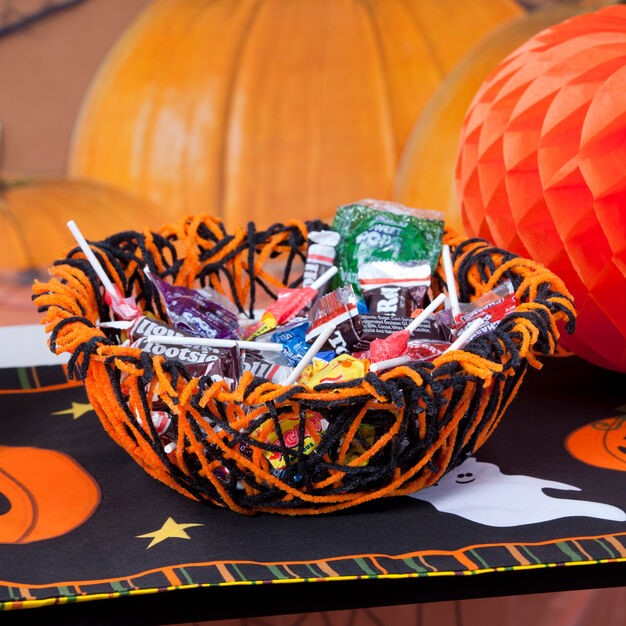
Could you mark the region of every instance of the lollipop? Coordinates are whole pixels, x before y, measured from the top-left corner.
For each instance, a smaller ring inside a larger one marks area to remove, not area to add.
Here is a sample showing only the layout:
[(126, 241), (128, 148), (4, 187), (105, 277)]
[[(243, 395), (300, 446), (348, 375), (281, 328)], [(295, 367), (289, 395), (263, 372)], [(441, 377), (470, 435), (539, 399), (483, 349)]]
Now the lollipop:
[(258, 341), (249, 341), (230, 339), (211, 338), (191, 336), (172, 336), (151, 334), (144, 336), (146, 340), (153, 342), (174, 345), (182, 345), (205, 346), (219, 348), (231, 348), (236, 346), (241, 349), (276, 352), (282, 351), (283, 345), (279, 343)]
[(445, 244), (442, 247), (442, 257), (447, 286), (449, 306), (452, 313), (453, 321), (456, 322), (460, 313), (460, 309), (458, 299), (457, 290), (450, 250), (449, 245)]
[(284, 382), (285, 385), (290, 385), (295, 383), (306, 367), (312, 360), (335, 330), (335, 326), (333, 324), (322, 330), (309, 349), (292, 371), (290, 376)]
[(259, 323), (253, 327), (246, 339), (250, 339), (270, 331), (293, 318), (311, 304), (314, 299), (318, 294), (319, 289), (329, 281), (337, 272), (337, 268), (333, 265), (307, 287), (295, 288), (284, 288), (279, 290), (276, 301), (265, 310)]
[(76, 240), (87, 259), (99, 278), (105, 290), (105, 301), (113, 310), (118, 317), (124, 320), (132, 320), (139, 316), (140, 312), (133, 297), (128, 297), (125, 298), (117, 286), (112, 283), (101, 264), (98, 260), (84, 237), (73, 220), (67, 221), (67, 226)]
[(370, 372), (376, 372), (381, 371), (406, 364), (412, 360), (408, 355), (403, 355), (396, 357), (387, 359), (376, 362), (371, 363), (370, 368)]
[(412, 321), (405, 329), (392, 333), (388, 337), (381, 339), (376, 339), (371, 342), (369, 350), (370, 361), (375, 362), (392, 359), (402, 356), (406, 351), (409, 339), (412, 332), (433, 312), (442, 304), (446, 297), (445, 294), (440, 294), (418, 315)]
[(463, 348), (478, 332), (482, 327), (488, 323), (484, 318), (477, 318), (468, 324), (449, 347), (444, 351), (447, 352)]

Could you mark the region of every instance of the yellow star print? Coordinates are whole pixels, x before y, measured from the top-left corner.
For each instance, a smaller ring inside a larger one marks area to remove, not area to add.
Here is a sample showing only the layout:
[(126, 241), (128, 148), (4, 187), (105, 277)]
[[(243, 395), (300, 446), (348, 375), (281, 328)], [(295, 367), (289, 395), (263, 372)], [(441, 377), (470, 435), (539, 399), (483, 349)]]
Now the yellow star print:
[(172, 538), (191, 539), (191, 538), (184, 529), (197, 526), (203, 526), (203, 524), (194, 523), (180, 524), (173, 520), (173, 518), (169, 517), (160, 529), (152, 532), (137, 536), (137, 538), (152, 538), (152, 540), (146, 549), (148, 549), (168, 538)]
[(77, 419), (86, 413), (93, 410), (91, 403), (84, 403), (72, 402), (72, 406), (68, 409), (55, 412), (51, 413), (54, 415), (63, 415), (67, 414), (73, 416), (73, 419)]

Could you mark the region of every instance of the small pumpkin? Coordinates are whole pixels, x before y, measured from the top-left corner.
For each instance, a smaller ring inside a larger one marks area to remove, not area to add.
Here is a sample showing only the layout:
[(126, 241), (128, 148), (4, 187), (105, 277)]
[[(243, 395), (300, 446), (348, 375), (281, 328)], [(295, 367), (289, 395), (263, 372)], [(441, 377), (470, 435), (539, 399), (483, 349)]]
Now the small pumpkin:
[(25, 543), (52, 538), (69, 532), (90, 518), (100, 501), (100, 489), (96, 482), (74, 459), (58, 451), (31, 447), (0, 446), (0, 525), (0, 543)]
[(456, 156), (464, 117), (473, 97), (489, 74), (506, 56), (538, 32), (571, 16), (612, 3), (606, 0), (580, 0), (557, 5), (551, 5), (535, 10), (503, 23), (479, 41), (446, 76), (424, 107), (408, 139), (398, 167), (394, 183), (393, 198), (408, 205), (430, 207), (445, 211), (447, 223), (460, 233), (464, 232), (460, 203), (456, 195), (455, 174)]
[(3, 240), (0, 249), (0, 269), (22, 271), (49, 266), (54, 259), (62, 257), (68, 249), (76, 244), (66, 225), (67, 220), (74, 219), (89, 240), (101, 239), (115, 232), (130, 229), (136, 230), (145, 226), (158, 227), (167, 221), (167, 213), (156, 204), (97, 182), (57, 178), (39, 179), (5, 175), (0, 177), (0, 230)]
[(292, 219), (330, 218), (337, 205), (363, 197), (390, 197), (397, 163), (414, 120), (443, 77), (475, 42), (502, 22), (524, 13), (515, 0), (302, 0), (253, 2), (236, 0), (158, 0), (151, 3), (114, 46), (90, 86), (74, 129), (69, 162), (69, 175), (100, 180), (148, 198), (171, 209), (173, 220), (182, 214), (205, 212), (221, 217), (229, 229), (251, 220), (261, 225)]

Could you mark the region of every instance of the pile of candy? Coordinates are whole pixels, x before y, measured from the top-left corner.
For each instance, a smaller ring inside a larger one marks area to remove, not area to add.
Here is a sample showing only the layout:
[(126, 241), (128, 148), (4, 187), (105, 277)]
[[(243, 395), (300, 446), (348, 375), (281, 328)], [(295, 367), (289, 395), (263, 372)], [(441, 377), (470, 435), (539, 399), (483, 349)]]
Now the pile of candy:
[[(431, 360), (445, 352), (463, 347), (470, 340), (493, 329), (516, 306), (513, 286), (507, 281), (472, 302), (459, 302), (449, 248), (442, 244), (444, 222), (442, 213), (408, 208), (395, 202), (365, 200), (339, 207), (329, 230), (310, 232), (302, 285), (297, 288), (281, 288), (275, 301), (252, 320), (239, 312), (232, 302), (210, 287), (194, 289), (171, 284), (144, 268), (144, 272), (158, 292), (169, 318), (166, 322), (140, 310), (132, 298), (123, 298), (109, 279), (73, 222), (67, 224), (105, 287), (106, 298), (117, 319), (99, 324), (103, 328), (114, 328), (124, 344), (179, 363), (189, 377), (225, 382), (230, 389), (235, 389), (244, 370), (275, 384), (313, 387), (361, 378), (369, 372), (377, 372), (415, 361)], [(150, 416), (168, 455), (174, 450), (176, 437), (168, 432), (175, 427), (171, 410), (155, 398)], [(327, 425), (314, 410), (308, 412), (304, 431), (305, 449), (313, 449)], [(277, 438), (273, 420), (267, 419), (253, 434), (256, 440), (272, 444)], [(437, 295), (431, 280), (441, 258), (445, 275), (446, 291)], [(276, 471), (285, 465), (284, 455), (267, 452), (267, 458)], [(281, 423), (282, 438), (289, 447), (289, 432), (298, 433), (298, 424)]]
[[(369, 371), (379, 371), (416, 360), (430, 360), (444, 352), (462, 347), (470, 340), (495, 328), (501, 319), (516, 308), (513, 287), (508, 281), (473, 302), (459, 303), (449, 248), (441, 244), (444, 217), (438, 212), (413, 209), (387, 201), (365, 200), (338, 207), (331, 230), (310, 232), (302, 287), (281, 289), (276, 300), (255, 321), (243, 316), (229, 300), (209, 287), (195, 289), (172, 285), (145, 268), (145, 273), (157, 288), (169, 317), (168, 323), (143, 314), (130, 298), (122, 298), (104, 272), (73, 222), (68, 224), (105, 286), (108, 301), (120, 321), (101, 325), (125, 330), (124, 342), (150, 354), (178, 360), (194, 378), (206, 376), (214, 380), (224, 380), (233, 388), (244, 369), (277, 384), (314, 386), (362, 377)], [(441, 256), (445, 273), (447, 292), (434, 297), (430, 280)]]

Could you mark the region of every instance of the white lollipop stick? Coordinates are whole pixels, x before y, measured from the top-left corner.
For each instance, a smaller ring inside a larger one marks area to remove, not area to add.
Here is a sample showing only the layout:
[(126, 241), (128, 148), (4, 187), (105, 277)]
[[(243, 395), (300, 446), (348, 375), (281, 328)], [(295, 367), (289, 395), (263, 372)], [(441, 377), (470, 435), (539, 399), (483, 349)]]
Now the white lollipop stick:
[(191, 345), (230, 348), (237, 346), (242, 349), (265, 351), (280, 352), (283, 348), (283, 344), (273, 342), (249, 341), (230, 339), (211, 338), (187, 336), (157, 335), (146, 335), (145, 339), (152, 342), (173, 345)]
[(67, 223), (68, 230), (69, 229), (85, 255), (88, 261), (98, 276), (106, 291), (110, 294), (112, 298), (119, 298), (120, 296), (117, 290), (109, 278), (101, 264), (89, 246), (89, 245), (73, 220), (69, 220)]
[(453, 350), (461, 348), (469, 339), (485, 322), (485, 320), (479, 318), (472, 321), (460, 334), (457, 338), (443, 353)]
[(327, 282), (337, 273), (338, 269), (336, 266), (332, 266), (327, 270), (308, 286), (317, 291), (321, 287)]
[(402, 365), (412, 360), (408, 355), (401, 356), (377, 362), (371, 363), (370, 367), (370, 371), (375, 372), (387, 369), (397, 366)]
[(457, 292), (456, 281), (454, 275), (453, 266), (449, 246), (445, 244), (442, 247), (442, 256), (446, 281), (448, 292), (448, 296), (454, 320), (460, 312)]
[(407, 326), (405, 330), (412, 332), (416, 328), (433, 312), (442, 304), (446, 297), (445, 294), (439, 294), (420, 314), (413, 319), (411, 323)]
[(294, 384), (305, 368), (336, 329), (336, 325), (331, 325), (324, 329), (323, 329), (311, 346), (290, 374), (285, 380), (283, 384), (288, 386), (289, 385)]
[(86, 257), (88, 261), (98, 276), (109, 298), (108, 302), (118, 317), (129, 320), (137, 317), (139, 313), (134, 299), (130, 297), (124, 298), (120, 290), (112, 283), (101, 264), (98, 260), (80, 231), (73, 220), (69, 220), (67, 225)]
[(108, 328), (119, 329), (123, 330), (128, 329), (135, 323), (130, 320), (114, 320), (116, 321), (97, 322), (97, 326), (103, 328)]

